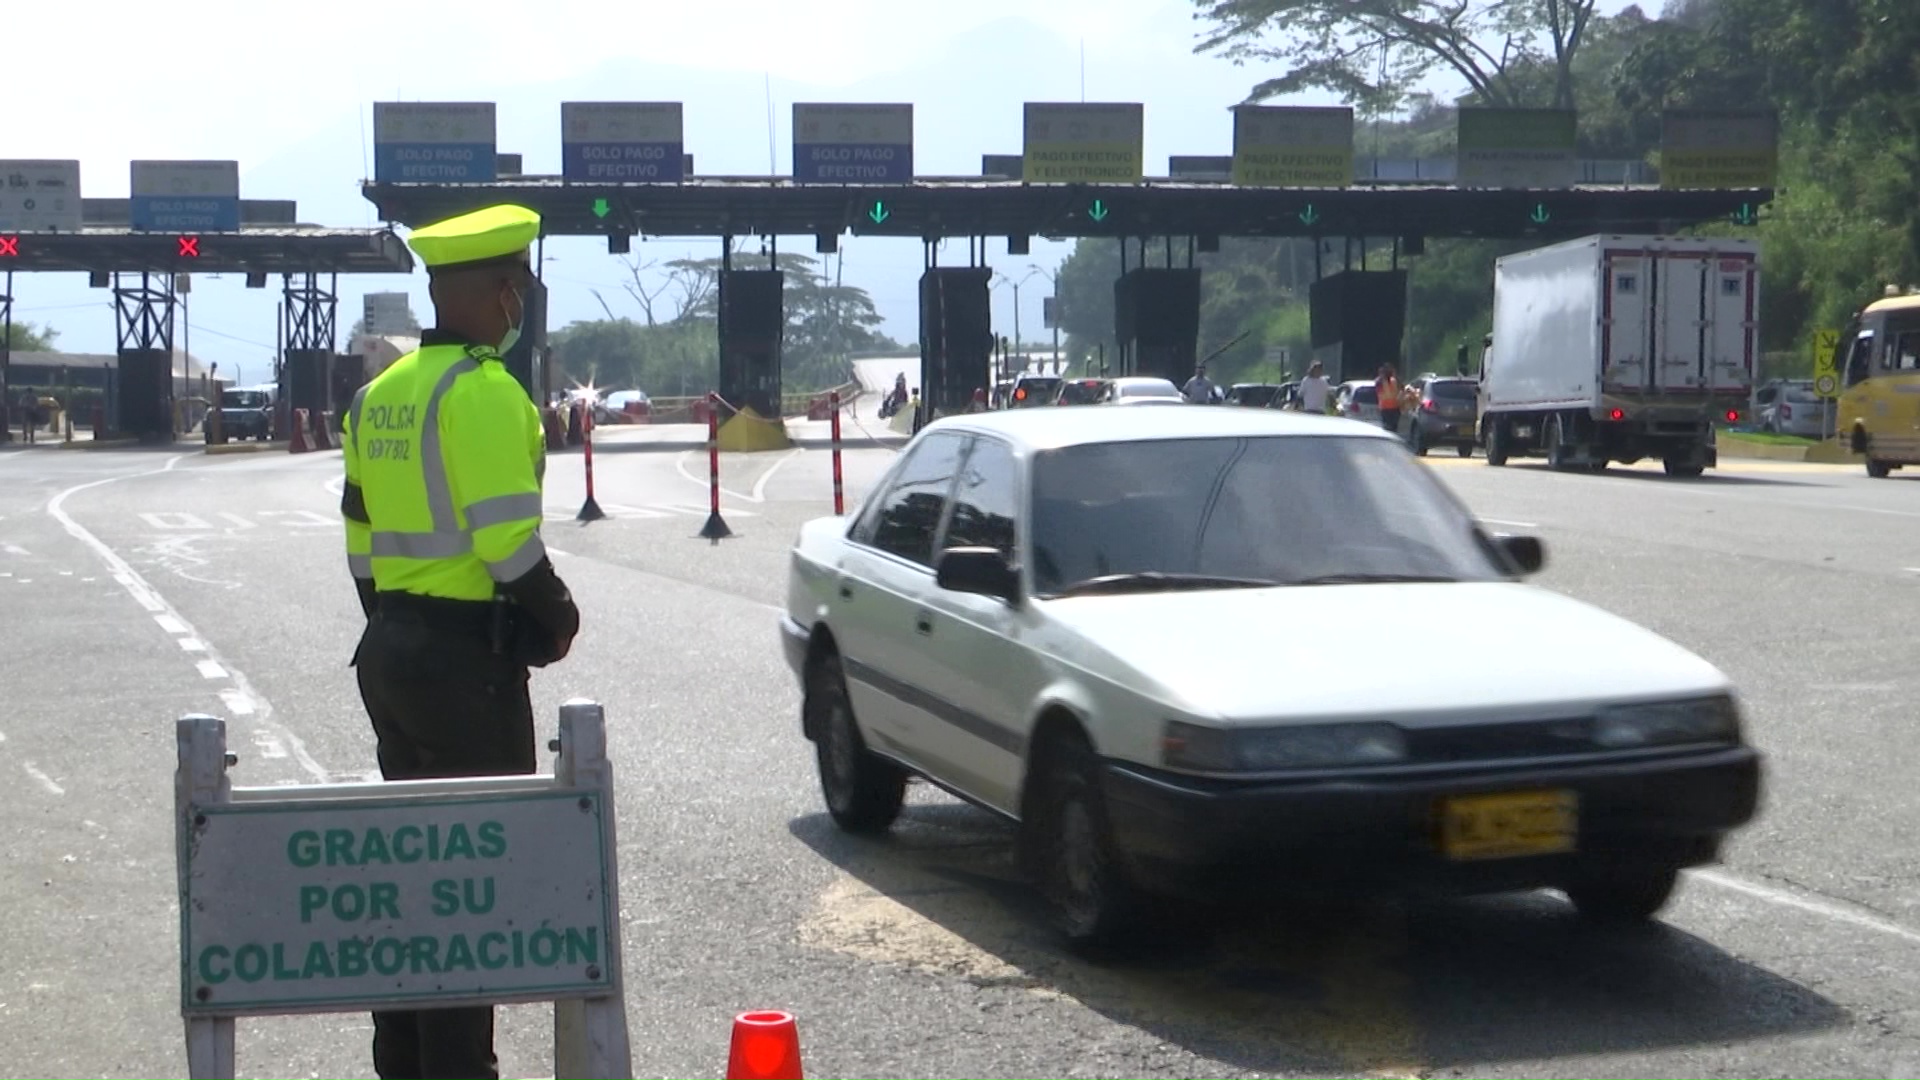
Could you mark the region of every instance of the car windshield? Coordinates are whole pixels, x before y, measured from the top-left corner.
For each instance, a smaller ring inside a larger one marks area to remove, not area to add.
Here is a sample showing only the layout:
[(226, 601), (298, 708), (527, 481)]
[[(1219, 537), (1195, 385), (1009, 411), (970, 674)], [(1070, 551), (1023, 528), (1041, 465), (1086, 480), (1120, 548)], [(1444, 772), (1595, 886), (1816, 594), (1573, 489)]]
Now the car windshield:
[(1098, 380), (1076, 380), (1063, 383), (1058, 400), (1062, 404), (1086, 404), (1095, 402), (1103, 384)]
[(1144, 380), (1119, 384), (1119, 395), (1123, 397), (1182, 397), (1180, 390), (1168, 380)]
[(1365, 405), (1377, 403), (1377, 388), (1370, 384), (1355, 387), (1352, 396), (1354, 403)]
[(1791, 385), (1787, 389), (1784, 396), (1788, 402), (1798, 404), (1811, 404), (1816, 403), (1820, 400), (1812, 385)]
[(221, 393), (221, 406), (228, 408), (258, 408), (265, 407), (268, 403), (267, 396), (264, 392), (254, 391), (229, 390)]
[(1032, 564), (1035, 591), (1041, 596), (1167, 588), (1213, 588), (1391, 580), (1495, 580), (1504, 576), (1487, 541), (1458, 500), (1392, 440), (1362, 436), (1222, 437), (1090, 444), (1039, 452), (1033, 461)]
[(1253, 407), (1263, 407), (1270, 403), (1282, 388), (1276, 385), (1255, 385), (1239, 388), (1236, 400), (1240, 403)]
[(1474, 382), (1462, 380), (1436, 381), (1428, 385), (1428, 396), (1437, 401), (1462, 402), (1471, 402), (1477, 400), (1477, 386)]

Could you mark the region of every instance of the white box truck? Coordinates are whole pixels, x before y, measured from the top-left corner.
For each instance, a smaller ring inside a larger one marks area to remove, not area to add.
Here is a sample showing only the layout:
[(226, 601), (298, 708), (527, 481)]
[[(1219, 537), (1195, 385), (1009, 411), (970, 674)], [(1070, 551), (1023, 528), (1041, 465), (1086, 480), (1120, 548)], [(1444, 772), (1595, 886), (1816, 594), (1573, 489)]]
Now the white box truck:
[(1479, 439), (1492, 466), (1521, 455), (1544, 455), (1555, 469), (1604, 469), (1608, 463), (1660, 458), (1669, 475), (1691, 477), (1716, 464), (1714, 424), (1735, 421), (1748, 402), (1758, 354), (1758, 244), (1751, 239), (1597, 235), (1497, 259), (1492, 343), (1482, 367)]

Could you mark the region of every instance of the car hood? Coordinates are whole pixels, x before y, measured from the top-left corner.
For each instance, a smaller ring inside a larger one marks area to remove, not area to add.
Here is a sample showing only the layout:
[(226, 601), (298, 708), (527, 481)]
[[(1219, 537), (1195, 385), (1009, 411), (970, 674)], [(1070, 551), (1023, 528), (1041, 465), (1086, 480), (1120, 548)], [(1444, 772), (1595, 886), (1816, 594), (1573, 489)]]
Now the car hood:
[(1728, 679), (1715, 667), (1671, 641), (1618, 616), (1553, 592), (1513, 582), (1336, 585), (1076, 597), (1036, 601), (1059, 640), (1055, 654), (1189, 715), (1230, 722), (1269, 723), (1278, 719), (1392, 718), (1413, 725), (1577, 715), (1606, 702), (1684, 697), (1729, 691)]

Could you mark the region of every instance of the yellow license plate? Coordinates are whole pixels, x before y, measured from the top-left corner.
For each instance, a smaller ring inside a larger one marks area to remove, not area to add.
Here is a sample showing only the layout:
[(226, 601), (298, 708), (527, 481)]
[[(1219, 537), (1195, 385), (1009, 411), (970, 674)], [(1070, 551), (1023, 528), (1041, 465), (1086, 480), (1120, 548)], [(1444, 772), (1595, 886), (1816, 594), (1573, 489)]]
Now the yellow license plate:
[(1554, 854), (1574, 851), (1577, 831), (1577, 799), (1572, 791), (1534, 791), (1453, 797), (1440, 800), (1440, 848), (1448, 858), (1456, 860), (1481, 860)]

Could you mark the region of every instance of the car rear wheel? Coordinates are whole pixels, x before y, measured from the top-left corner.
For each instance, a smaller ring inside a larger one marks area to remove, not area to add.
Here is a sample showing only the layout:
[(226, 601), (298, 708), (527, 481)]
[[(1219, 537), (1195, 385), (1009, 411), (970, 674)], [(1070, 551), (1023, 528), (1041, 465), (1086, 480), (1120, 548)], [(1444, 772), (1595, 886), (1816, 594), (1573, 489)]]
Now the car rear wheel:
[(1567, 885), (1565, 891), (1582, 917), (1598, 923), (1626, 924), (1646, 922), (1665, 906), (1677, 884), (1678, 870), (1669, 866), (1619, 866)]
[(808, 728), (815, 733), (817, 760), (823, 795), (832, 819), (844, 830), (859, 834), (877, 834), (886, 831), (896, 819), (903, 804), (907, 778), (903, 769), (869, 752), (855, 722), (839, 657), (831, 654), (815, 665), (805, 704), (810, 713)]
[(1506, 428), (1504, 422), (1498, 419), (1483, 420), (1486, 453), (1485, 462), (1491, 466), (1505, 466), (1509, 460)]
[(1051, 910), (1051, 921), (1071, 947), (1086, 952), (1114, 949), (1138, 925), (1144, 909), (1143, 897), (1128, 879), (1114, 844), (1093, 750), (1078, 732), (1053, 738), (1042, 748), (1033, 811), (1022, 825), (1030, 834), (1022, 838), (1029, 851), (1029, 866)]
[(1889, 477), (1892, 470), (1887, 462), (1869, 458), (1866, 462), (1866, 471), (1871, 478), (1882, 479)]

